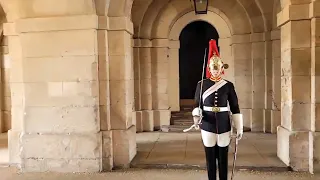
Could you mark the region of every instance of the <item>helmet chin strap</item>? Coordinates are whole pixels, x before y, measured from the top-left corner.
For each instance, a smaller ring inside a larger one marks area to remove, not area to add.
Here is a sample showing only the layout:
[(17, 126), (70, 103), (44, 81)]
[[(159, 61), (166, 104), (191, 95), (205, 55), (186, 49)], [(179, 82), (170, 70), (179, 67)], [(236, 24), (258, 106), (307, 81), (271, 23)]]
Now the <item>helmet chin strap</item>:
[(220, 76), (224, 74), (224, 69), (222, 66), (221, 73), (220, 71), (219, 75), (215, 76), (214, 77), (210, 71), (210, 75), (211, 75), (209, 79), (212, 81), (217, 82), (218, 82), (223, 78)]

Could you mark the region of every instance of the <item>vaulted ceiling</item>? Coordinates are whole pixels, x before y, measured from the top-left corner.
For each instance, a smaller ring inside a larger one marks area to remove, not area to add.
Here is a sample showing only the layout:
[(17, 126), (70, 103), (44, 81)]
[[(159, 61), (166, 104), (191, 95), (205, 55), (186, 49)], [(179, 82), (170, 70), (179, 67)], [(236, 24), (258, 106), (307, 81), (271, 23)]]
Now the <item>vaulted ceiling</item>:
[[(275, 28), (276, 15), (280, 10), (280, 0), (213, 0), (209, 0), (209, 9), (218, 9), (221, 13), (227, 17), (232, 27), (233, 34), (238, 34), (257, 33), (269, 31)], [(160, 25), (169, 27), (180, 17), (193, 10), (192, 3), (188, 0), (135, 0), (132, 4), (131, 14), (135, 32), (135, 37), (144, 38), (163, 38), (161, 37), (154, 37), (155, 33), (155, 28)]]

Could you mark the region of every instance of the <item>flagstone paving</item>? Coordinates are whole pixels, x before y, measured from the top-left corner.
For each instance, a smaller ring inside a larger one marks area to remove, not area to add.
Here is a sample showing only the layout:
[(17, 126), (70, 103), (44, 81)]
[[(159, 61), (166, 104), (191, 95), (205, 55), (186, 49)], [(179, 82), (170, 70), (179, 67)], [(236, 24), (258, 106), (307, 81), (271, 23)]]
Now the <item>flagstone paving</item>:
[[(146, 132), (137, 134), (137, 154), (132, 163), (132, 167), (147, 168), (196, 168), (205, 169), (205, 156), (202, 142), (200, 132), (186, 133), (180, 133)], [(251, 133), (245, 133), (242, 139), (239, 143), (236, 163), (237, 169), (258, 169), (263, 170), (286, 171), (289, 169), (277, 156), (277, 151), (276, 147), (277, 143), (275, 134)], [(234, 150), (234, 142), (232, 141), (229, 150), (229, 166), (232, 166)]]
[[(186, 170), (158, 169), (147, 169), (138, 169), (120, 170), (112, 172), (104, 173), (17, 173), (15, 169), (9, 168), (0, 168), (0, 179), (3, 180), (151, 180), (208, 180), (206, 171), (202, 170)], [(285, 172), (267, 172), (245, 171), (237, 171), (234, 180), (320, 180), (320, 175), (311, 175), (307, 173)]]

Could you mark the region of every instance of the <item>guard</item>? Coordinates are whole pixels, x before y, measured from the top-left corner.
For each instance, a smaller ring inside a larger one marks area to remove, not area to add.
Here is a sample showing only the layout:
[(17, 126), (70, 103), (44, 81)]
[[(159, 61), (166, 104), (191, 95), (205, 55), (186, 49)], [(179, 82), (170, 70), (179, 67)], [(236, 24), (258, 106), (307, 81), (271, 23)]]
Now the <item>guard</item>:
[[(199, 107), (193, 109), (192, 113), (194, 121), (193, 127), (201, 129), (201, 135), (205, 151), (207, 170), (209, 180), (216, 180), (217, 175), (216, 174), (217, 167), (216, 159), (218, 162), (219, 180), (228, 180), (228, 148), (231, 141), (231, 125), (233, 124), (237, 131), (236, 142), (242, 138), (243, 132), (243, 117), (240, 112), (237, 95), (233, 83), (222, 78), (221, 75), (224, 74), (224, 69), (228, 67), (222, 63), (215, 40), (211, 40), (209, 43), (209, 53), (208, 65), (206, 69), (206, 77), (208, 78), (198, 82), (195, 95), (195, 100)], [(232, 114), (230, 116), (230, 110)]]

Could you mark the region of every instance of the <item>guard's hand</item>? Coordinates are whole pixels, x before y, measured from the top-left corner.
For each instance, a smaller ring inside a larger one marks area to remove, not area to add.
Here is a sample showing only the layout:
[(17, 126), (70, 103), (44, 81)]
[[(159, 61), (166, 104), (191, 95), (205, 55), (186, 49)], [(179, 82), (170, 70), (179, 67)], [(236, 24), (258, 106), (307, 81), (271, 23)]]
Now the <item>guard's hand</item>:
[(237, 138), (236, 136), (237, 140), (241, 140), (243, 135), (243, 132), (239, 131), (241, 132), (237, 132)]
[(199, 128), (199, 123), (201, 119), (199, 116), (194, 116), (193, 119), (194, 123), (194, 127), (197, 131)]

